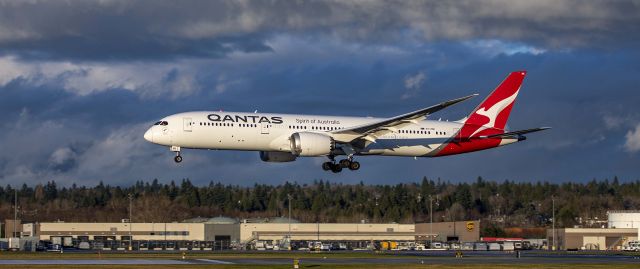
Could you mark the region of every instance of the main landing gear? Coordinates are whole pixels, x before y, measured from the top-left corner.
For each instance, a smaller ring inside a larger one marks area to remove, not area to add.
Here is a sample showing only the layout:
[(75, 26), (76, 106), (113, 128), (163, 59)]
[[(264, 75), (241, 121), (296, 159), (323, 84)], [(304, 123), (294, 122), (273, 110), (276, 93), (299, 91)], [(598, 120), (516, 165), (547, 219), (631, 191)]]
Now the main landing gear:
[(328, 171), (332, 171), (333, 173), (337, 173), (341, 172), (343, 168), (347, 168), (350, 170), (354, 171), (359, 169), (360, 167), (360, 163), (356, 161), (355, 160), (354, 162), (352, 158), (343, 159), (336, 163), (334, 158), (330, 157), (331, 161), (327, 162), (324, 162), (322, 165), (323, 170)]

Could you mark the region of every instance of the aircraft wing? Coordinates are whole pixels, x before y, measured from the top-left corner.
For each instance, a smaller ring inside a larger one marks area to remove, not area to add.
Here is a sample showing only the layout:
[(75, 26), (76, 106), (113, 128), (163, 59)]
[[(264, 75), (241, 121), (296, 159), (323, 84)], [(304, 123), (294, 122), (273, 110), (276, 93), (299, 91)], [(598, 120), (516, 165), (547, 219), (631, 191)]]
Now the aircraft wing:
[(504, 138), (508, 138), (534, 132), (550, 129), (552, 127), (541, 127), (539, 128), (535, 128), (523, 130), (514, 131), (510, 132), (485, 136), (481, 136), (478, 138), (497, 138), (495, 137)]
[(377, 138), (390, 132), (398, 131), (398, 129), (411, 124), (416, 124), (420, 121), (424, 120), (427, 116), (450, 106), (477, 96), (477, 94), (467, 96), (443, 102), (439, 104), (429, 107), (394, 117), (367, 124), (353, 127), (332, 132), (332, 137), (338, 142), (349, 143), (357, 139), (363, 139), (370, 142), (374, 142)]

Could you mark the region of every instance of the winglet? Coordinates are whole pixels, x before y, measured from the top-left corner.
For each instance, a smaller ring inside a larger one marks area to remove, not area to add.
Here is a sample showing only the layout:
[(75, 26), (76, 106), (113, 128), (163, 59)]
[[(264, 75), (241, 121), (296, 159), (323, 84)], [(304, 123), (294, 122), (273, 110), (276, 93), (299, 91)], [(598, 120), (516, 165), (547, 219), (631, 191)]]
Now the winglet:
[(433, 106), (426, 109), (420, 110), (422, 111), (426, 111), (425, 116), (427, 116), (452, 105), (465, 101), (479, 95), (479, 94), (475, 93), (477, 94), (473, 94), (459, 98), (446, 101)]
[(471, 98), (478, 96), (480, 94), (474, 93), (476, 94), (473, 94), (463, 97), (447, 101), (444, 102), (439, 105), (443, 105), (445, 107), (461, 102), (465, 101)]

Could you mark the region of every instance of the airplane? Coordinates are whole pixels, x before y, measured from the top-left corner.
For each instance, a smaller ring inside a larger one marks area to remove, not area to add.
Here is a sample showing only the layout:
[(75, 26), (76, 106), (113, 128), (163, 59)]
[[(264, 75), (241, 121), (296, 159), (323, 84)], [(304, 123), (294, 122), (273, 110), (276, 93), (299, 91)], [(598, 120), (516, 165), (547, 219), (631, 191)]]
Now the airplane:
[[(181, 149), (201, 149), (258, 151), (262, 162), (293, 162), (299, 157), (326, 157), (330, 160), (322, 164), (323, 170), (338, 173), (345, 169), (358, 170), (361, 164), (355, 160), (355, 156), (385, 156), (438, 157), (484, 150), (523, 141), (526, 134), (549, 129), (544, 127), (514, 131), (505, 130), (507, 121), (527, 71), (511, 72), (507, 77), (469, 116), (457, 121), (427, 120), (428, 116), (445, 108), (472, 98), (475, 94), (443, 102), (433, 106), (389, 118), (281, 114), (202, 111), (180, 113), (168, 116), (158, 121), (145, 132), (144, 139), (152, 143), (169, 147), (170, 151), (175, 152), (174, 162), (178, 163), (182, 162)], [(337, 156), (345, 157), (336, 163)]]

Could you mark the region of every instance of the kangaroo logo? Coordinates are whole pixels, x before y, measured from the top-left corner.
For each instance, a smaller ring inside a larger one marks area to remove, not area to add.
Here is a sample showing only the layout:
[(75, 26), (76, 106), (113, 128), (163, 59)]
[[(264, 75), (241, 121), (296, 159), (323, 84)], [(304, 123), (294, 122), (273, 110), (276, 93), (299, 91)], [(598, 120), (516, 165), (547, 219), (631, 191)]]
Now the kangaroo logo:
[(495, 128), (495, 124), (497, 116), (508, 106), (515, 101), (516, 98), (519, 91), (519, 88), (514, 94), (496, 103), (488, 109), (484, 107), (478, 109), (475, 113), (479, 115), (483, 116), (489, 119), (489, 122), (483, 125), (484, 126), (479, 128), (470, 136), (473, 137), (477, 133), (487, 128)]

